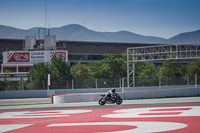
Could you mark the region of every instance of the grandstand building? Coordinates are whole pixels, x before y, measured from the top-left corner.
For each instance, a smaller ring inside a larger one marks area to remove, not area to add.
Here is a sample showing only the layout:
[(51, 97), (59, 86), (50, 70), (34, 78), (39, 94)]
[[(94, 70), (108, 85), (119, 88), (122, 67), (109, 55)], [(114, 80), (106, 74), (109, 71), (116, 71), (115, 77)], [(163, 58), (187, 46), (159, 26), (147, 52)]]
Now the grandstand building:
[[(31, 66), (34, 62), (23, 63), (23, 65), (18, 62), (16, 63), (9, 63), (11, 64), (10, 66), (7, 62), (3, 64), (3, 53), (9, 55), (7, 54), (12, 52), (16, 53), (20, 53), (19, 52), (23, 53), (25, 52), (30, 54), (33, 53), (41, 53), (47, 51), (51, 52), (52, 51), (56, 52), (61, 51), (67, 51), (68, 56), (66, 57), (68, 62), (72, 64), (76, 63), (80, 61), (83, 63), (86, 63), (94, 61), (103, 59), (104, 54), (109, 54), (119, 56), (124, 52), (126, 52), (127, 48), (132, 47), (152, 46), (153, 45), (162, 45), (160, 44), (154, 44), (132, 43), (127, 43), (105, 42), (95, 42), (75, 41), (59, 40), (55, 40), (55, 36), (53, 36), (50, 40), (53, 38), (55, 45), (50, 46), (50, 45), (47, 46), (47, 42), (49, 44), (49, 41), (41, 40), (37, 40), (33, 37), (26, 37), (26, 39), (0, 39), (0, 56), (1, 72), (5, 71), (5, 69), (7, 69), (11, 72), (27, 72)], [(47, 52), (47, 57), (51, 54)], [(30, 45), (26, 46), (28, 42)], [(47, 40), (49, 40), (48, 36), (47, 35)], [(18, 67), (15, 66), (18, 65)]]

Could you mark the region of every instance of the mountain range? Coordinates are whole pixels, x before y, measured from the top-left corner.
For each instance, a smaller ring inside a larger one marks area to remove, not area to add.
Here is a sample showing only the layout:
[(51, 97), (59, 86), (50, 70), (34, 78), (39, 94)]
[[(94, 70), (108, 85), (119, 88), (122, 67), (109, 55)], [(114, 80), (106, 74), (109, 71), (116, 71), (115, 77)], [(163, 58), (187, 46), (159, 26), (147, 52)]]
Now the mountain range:
[[(70, 24), (72, 25), (67, 25), (62, 27), (56, 28), (50, 28), (50, 34), (52, 35), (56, 35), (56, 39), (59, 40), (80, 41), (85, 41), (106, 42), (116, 42), (137, 43), (146, 43), (165, 44), (170, 44), (185, 43), (200, 42), (200, 30), (190, 32), (182, 33), (168, 39), (152, 36), (146, 36), (138, 34), (133, 33), (128, 31), (110, 32), (99, 32), (88, 29), (80, 25), (74, 24)], [(25, 39), (25, 36), (32, 36), (37, 35), (38, 37), (38, 31), (39, 27), (32, 28), (27, 30), (24, 30), (12, 27), (1, 25), (0, 26), (0, 38), (3, 39)], [(43, 36), (44, 35), (44, 31), (40, 30), (41, 34), (39, 35)]]

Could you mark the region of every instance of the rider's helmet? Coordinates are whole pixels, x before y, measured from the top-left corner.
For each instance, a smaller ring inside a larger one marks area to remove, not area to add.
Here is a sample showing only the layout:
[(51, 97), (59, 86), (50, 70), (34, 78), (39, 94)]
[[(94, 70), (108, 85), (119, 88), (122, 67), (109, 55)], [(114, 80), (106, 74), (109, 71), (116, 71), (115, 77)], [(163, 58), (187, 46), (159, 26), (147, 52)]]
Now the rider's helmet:
[(111, 90), (114, 94), (115, 93), (115, 89), (114, 88)]

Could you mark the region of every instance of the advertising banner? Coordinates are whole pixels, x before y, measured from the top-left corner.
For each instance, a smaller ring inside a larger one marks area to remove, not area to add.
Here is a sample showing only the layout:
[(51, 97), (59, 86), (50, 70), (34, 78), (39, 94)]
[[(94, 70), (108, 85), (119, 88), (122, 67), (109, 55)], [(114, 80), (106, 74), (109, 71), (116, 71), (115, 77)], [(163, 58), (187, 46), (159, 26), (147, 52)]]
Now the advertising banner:
[(56, 57), (60, 57), (64, 59), (65, 61), (66, 59), (66, 50), (65, 52), (53, 51), (51, 52), (50, 53), (50, 61), (52, 61), (52, 59)]
[(47, 51), (31, 51), (30, 54), (31, 55), (30, 60), (32, 61), (29, 61), (35, 63), (40, 62), (48, 62), (47, 55), (48, 54)]
[(12, 52), (8, 52), (7, 55), (7, 62), (30, 62), (30, 53), (28, 52), (20, 52), (16, 53)]
[(3, 52), (3, 63), (8, 63), (6, 64), (13, 63), (11, 64), (16, 63), (33, 63), (46, 62), (50, 62), (54, 59), (52, 58), (60, 57), (67, 61), (68, 61), (68, 57), (67, 59), (68, 54), (67, 51), (59, 51), (53, 50), (55, 51), (17, 51)]

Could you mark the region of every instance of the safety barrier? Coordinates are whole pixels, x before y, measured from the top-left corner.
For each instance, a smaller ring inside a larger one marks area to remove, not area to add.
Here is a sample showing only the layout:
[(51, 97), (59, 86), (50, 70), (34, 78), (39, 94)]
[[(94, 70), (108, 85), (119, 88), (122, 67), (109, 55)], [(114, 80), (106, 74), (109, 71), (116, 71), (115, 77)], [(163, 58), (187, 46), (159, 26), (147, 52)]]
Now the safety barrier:
[[(200, 95), (200, 88), (186, 88), (182, 89), (178, 88), (177, 89), (173, 89), (155, 90), (142, 90), (122, 92), (118, 93), (121, 95), (122, 99), (127, 100), (135, 99), (152, 98), (158, 98), (173, 97), (198, 96)], [(53, 96), (54, 105), (55, 104), (65, 103), (78, 102), (84, 102), (97, 101), (101, 98), (100, 93), (86, 93), (82, 94), (73, 94), (59, 95)]]

